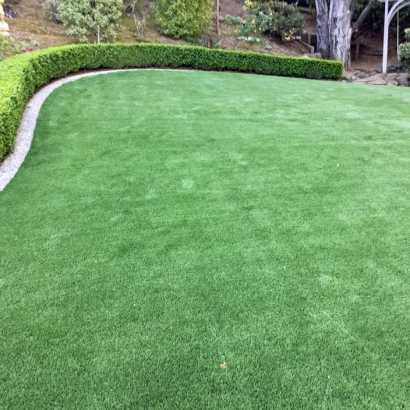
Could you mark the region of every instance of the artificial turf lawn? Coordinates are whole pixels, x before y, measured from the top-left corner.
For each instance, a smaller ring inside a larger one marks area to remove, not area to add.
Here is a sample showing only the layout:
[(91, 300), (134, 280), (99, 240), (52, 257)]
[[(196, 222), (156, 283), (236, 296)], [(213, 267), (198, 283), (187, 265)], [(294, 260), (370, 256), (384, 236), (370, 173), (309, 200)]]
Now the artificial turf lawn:
[(406, 89), (222, 73), (139, 71), (116, 73), (78, 80), (54, 91), (42, 108), (30, 153), (14, 180), (0, 194), (0, 409), (410, 409), (410, 124), (409, 120), (410, 90)]

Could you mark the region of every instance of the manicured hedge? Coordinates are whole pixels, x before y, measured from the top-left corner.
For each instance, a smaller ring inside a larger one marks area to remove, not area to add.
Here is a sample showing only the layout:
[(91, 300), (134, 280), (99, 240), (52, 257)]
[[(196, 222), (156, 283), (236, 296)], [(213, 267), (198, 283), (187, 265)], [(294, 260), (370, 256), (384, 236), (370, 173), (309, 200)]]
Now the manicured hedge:
[(177, 68), (186, 67), (204, 70), (224, 70), (271, 75), (331, 79), (337, 79), (341, 77), (343, 69), (342, 64), (338, 62), (303, 58), (281, 57), (264, 54), (250, 53), (210, 49), (198, 47), (143, 44), (102, 44), (98, 45), (73, 45), (53, 48), (15, 56), (0, 62), (0, 160), (13, 149), (17, 132), (27, 100), (38, 88), (55, 78), (60, 78), (81, 69), (146, 67)]

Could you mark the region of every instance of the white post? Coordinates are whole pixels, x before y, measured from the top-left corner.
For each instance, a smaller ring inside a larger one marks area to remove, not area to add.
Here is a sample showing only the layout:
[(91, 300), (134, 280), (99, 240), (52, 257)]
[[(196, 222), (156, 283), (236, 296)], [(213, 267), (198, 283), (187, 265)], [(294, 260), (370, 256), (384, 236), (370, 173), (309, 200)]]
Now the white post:
[[(383, 54), (383, 61), (382, 72), (386, 74), (387, 68), (388, 44), (389, 26), (395, 14), (405, 7), (410, 6), (410, 0), (378, 0), (381, 2), (385, 2), (385, 12), (384, 31)], [(388, 1), (393, 1), (394, 3), (389, 12)], [(398, 30), (399, 32), (399, 25)]]
[(399, 10), (397, 13), (397, 29), (396, 33), (397, 41), (397, 54), (399, 54), (399, 33), (400, 29), (399, 25), (400, 27), (399, 20)]
[(383, 51), (383, 55), (382, 72), (385, 73), (387, 72), (387, 65), (388, 47), (389, 17), (389, 11), (388, 0), (385, 0), (385, 9), (384, 30), (384, 34)]
[(4, 0), (0, 0), (0, 35), (7, 37), (9, 36), (9, 31), (8, 33), (9, 28), (8, 24), (4, 21), (4, 13), (2, 5), (4, 2)]

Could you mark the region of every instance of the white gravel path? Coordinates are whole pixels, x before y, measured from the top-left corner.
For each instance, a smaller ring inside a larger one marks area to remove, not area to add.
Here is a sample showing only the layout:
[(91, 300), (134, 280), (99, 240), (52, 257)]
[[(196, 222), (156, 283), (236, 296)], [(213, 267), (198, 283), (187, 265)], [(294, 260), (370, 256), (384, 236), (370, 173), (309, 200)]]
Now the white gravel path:
[(37, 120), (38, 115), (42, 105), (48, 96), (57, 88), (66, 83), (71, 82), (83, 77), (92, 76), (126, 70), (108, 70), (106, 71), (101, 71), (85, 73), (64, 78), (53, 82), (47, 85), (35, 94), (28, 102), (26, 106), (16, 139), (16, 144), (14, 150), (0, 164), (0, 192), (3, 190), (15, 175), (22, 164), (30, 148)]

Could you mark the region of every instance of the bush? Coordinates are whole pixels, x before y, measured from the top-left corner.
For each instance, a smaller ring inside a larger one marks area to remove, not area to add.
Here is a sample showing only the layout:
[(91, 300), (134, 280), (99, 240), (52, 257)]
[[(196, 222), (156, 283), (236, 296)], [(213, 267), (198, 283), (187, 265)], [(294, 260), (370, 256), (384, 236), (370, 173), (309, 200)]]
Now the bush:
[(250, 13), (245, 24), (242, 26), (241, 30), (244, 36), (254, 36), (263, 33), (267, 33), (273, 35), (277, 35), (281, 36), (282, 40), (286, 41), (290, 40), (293, 34), (301, 34), (304, 28), (304, 20), (297, 7), (283, 2), (275, 1), (264, 1), (266, 2), (252, 3), (247, 3), (250, 8)]
[(224, 24), (229, 25), (238, 25), (242, 23), (242, 21), (241, 17), (237, 17), (229, 15), (227, 15), (224, 20)]
[(405, 37), (407, 41), (404, 43), (400, 44), (399, 51), (399, 58), (404, 67), (406, 68), (409, 73), (410, 71), (410, 28), (405, 30)]
[(337, 79), (341, 77), (343, 70), (343, 64), (339, 62), (322, 60), (275, 56), (264, 54), (239, 52), (198, 47), (143, 44), (101, 44), (99, 45), (72, 45), (47, 49), (18, 55), (0, 62), (0, 160), (13, 149), (17, 132), (27, 100), (38, 88), (55, 78), (63, 77), (70, 73), (83, 69), (144, 67), (175, 68), (187, 67), (204, 70), (224, 70), (271, 75), (302, 77), (311, 76), (316, 72), (316, 78)]
[(203, 47), (216, 49), (221, 47), (221, 39), (218, 37), (213, 36), (208, 34), (203, 34), (200, 39), (198, 39), (196, 43), (201, 46)]
[(89, 37), (94, 37), (95, 42), (106, 41), (115, 38), (116, 34), (116, 27), (118, 24), (122, 13), (123, 5), (123, 0), (46, 0), (43, 5), (50, 13), (52, 19), (57, 22), (61, 22), (68, 27), (67, 32), (69, 36), (77, 37), (82, 42), (88, 42)]
[(205, 31), (210, 27), (212, 16), (212, 12), (213, 0), (155, 0), (156, 20), (162, 33), (171, 37), (184, 39), (190, 41), (197, 39)]
[(4, 36), (0, 36), (0, 61), (6, 58), (19, 53), (31, 52), (40, 47), (37, 41), (33, 40), (29, 43), (23, 41), (21, 42), (15, 42), (11, 36), (6, 37)]

